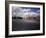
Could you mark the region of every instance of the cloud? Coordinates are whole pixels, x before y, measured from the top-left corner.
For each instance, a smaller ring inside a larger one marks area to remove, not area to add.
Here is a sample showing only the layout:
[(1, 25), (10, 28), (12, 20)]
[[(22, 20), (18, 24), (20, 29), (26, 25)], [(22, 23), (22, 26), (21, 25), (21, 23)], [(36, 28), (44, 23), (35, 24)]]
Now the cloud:
[(26, 12), (31, 11), (31, 9), (21, 9), (21, 11)]
[(38, 13), (41, 11), (39, 10), (35, 11)]
[(37, 15), (37, 12), (40, 12), (40, 10), (38, 10), (35, 12), (31, 11), (31, 9), (22, 9), (21, 7), (17, 7), (13, 9), (13, 16), (17, 16), (22, 17), (28, 15), (28, 14), (33, 15)]
[(30, 12), (32, 10), (30, 9), (24, 9), (26, 8), (22, 9), (21, 7), (20, 7), (13, 8), (13, 11), (17, 13), (23, 13)]

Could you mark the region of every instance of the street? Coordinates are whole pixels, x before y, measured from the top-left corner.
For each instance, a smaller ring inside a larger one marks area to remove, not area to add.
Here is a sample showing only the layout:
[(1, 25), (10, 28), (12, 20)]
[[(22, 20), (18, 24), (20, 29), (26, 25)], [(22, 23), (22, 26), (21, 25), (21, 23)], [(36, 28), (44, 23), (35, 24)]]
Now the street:
[(40, 30), (40, 23), (37, 21), (28, 21), (21, 19), (13, 19), (12, 22), (12, 31), (19, 31), (30, 30)]

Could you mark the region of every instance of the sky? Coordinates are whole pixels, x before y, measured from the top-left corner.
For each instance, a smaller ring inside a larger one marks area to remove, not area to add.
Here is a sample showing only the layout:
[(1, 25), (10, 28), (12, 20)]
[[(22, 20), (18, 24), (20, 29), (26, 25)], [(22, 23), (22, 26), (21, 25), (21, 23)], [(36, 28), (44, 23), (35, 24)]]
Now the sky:
[(13, 7), (12, 10), (13, 16), (23, 16), (29, 13), (40, 13), (40, 8), (35, 8), (31, 7), (33, 8), (29, 7)]
[[(20, 7), (23, 9), (30, 9), (29, 12), (34, 11), (32, 12), (39, 13), (40, 11), (40, 8), (36, 8), (26, 7)], [(38, 11), (39, 9), (39, 12), (36, 11)]]
[(31, 12), (40, 13), (40, 8), (36, 8), (26, 7), (15, 7), (17, 8), (13, 7), (13, 11), (17, 12), (15, 13), (19, 12), (17, 13), (21, 12), (26, 13), (27, 12)]

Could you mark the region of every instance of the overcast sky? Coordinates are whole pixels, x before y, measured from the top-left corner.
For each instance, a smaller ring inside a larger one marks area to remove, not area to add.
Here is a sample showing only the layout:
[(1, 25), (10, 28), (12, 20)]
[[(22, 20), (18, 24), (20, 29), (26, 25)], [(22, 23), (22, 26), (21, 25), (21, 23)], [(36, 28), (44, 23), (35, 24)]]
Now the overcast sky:
[(26, 7), (12, 7), (12, 10), (13, 16), (23, 16), (29, 13), (40, 13), (40, 8), (36, 8)]

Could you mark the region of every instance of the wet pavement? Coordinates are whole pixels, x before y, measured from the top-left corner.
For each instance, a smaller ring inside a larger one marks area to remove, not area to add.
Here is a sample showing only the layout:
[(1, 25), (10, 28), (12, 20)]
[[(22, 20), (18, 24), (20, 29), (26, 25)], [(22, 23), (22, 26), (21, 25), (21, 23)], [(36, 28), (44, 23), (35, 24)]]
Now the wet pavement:
[(18, 19), (13, 19), (12, 22), (12, 31), (19, 31), (30, 30), (40, 30), (40, 21), (35, 21), (37, 20), (33, 21), (35, 20), (30, 21), (32, 20), (28, 20)]

